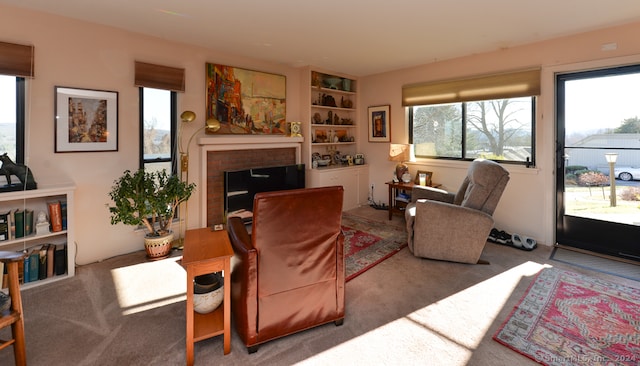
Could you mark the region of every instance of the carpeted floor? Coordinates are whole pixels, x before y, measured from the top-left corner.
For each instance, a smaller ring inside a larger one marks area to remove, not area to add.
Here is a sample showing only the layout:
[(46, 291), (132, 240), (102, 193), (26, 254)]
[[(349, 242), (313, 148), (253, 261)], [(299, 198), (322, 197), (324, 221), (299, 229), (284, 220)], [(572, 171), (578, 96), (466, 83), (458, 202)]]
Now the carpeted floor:
[(622, 365), (637, 366), (640, 362), (640, 288), (634, 288), (573, 272), (552, 268), (545, 268), (537, 275), (525, 295), (504, 324), (494, 336), (495, 340), (519, 353), (548, 366), (587, 365)]
[[(551, 247), (541, 245), (533, 252), (525, 252), (488, 242), (482, 255), (491, 265), (469, 265), (415, 258), (406, 248), (345, 284), (346, 316), (342, 327), (329, 324), (266, 343), (255, 354), (249, 354), (232, 327), (231, 353), (224, 356), (221, 336), (198, 342), (195, 346), (195, 365), (275, 365), (428, 365), (467, 366), (536, 365), (534, 361), (494, 341), (492, 337), (526, 291), (534, 276), (544, 267), (559, 267), (617, 282), (640, 283), (550, 260)], [(185, 365), (185, 303), (186, 275), (174, 258), (151, 263), (145, 260), (143, 250), (80, 267), (73, 278), (23, 291), (28, 364), (32, 366), (83, 365)], [(348, 213), (377, 221), (379, 225), (403, 227), (405, 222), (400, 215), (388, 220), (387, 211), (363, 207)], [(13, 354), (11, 348), (0, 351), (0, 365), (13, 365)]]

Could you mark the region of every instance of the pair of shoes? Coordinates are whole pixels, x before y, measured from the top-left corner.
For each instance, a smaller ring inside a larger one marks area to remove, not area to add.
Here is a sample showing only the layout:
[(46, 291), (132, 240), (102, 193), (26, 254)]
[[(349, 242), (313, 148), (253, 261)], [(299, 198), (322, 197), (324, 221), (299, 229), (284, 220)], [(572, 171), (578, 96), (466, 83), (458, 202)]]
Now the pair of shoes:
[(520, 236), (519, 234), (513, 234), (512, 237), (512, 242), (514, 247), (527, 251), (531, 251), (537, 247), (537, 244), (535, 240), (531, 238), (527, 237)]
[(490, 242), (506, 245), (511, 245), (512, 243), (512, 235), (507, 233), (504, 231), (500, 231), (495, 228), (493, 228), (490, 233), (488, 239)]

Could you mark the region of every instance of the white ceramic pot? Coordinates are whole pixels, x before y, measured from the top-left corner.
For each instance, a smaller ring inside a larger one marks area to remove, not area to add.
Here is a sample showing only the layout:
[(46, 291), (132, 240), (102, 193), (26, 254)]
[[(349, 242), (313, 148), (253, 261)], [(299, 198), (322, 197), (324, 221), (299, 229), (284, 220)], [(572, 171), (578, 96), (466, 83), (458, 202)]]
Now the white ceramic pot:
[(223, 300), (224, 294), (224, 286), (222, 286), (217, 289), (213, 291), (201, 294), (195, 294), (195, 292), (193, 296), (194, 306), (194, 310), (201, 314), (205, 314), (209, 313), (213, 311), (219, 307)]

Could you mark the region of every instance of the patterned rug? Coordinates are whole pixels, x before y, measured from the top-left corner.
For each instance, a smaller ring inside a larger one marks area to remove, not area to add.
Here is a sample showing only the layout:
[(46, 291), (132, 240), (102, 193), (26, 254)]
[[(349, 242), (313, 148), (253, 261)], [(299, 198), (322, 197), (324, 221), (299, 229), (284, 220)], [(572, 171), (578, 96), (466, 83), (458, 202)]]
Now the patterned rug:
[(399, 227), (391, 225), (385, 225), (384, 223), (345, 213), (342, 219), (342, 225), (345, 238), (345, 251), (346, 281), (353, 279), (396, 253), (407, 245), (407, 236), (404, 227)]
[(544, 365), (632, 365), (636, 366), (640, 364), (640, 290), (611, 282), (553, 268), (546, 268), (540, 272), (510, 316), (492, 339)]

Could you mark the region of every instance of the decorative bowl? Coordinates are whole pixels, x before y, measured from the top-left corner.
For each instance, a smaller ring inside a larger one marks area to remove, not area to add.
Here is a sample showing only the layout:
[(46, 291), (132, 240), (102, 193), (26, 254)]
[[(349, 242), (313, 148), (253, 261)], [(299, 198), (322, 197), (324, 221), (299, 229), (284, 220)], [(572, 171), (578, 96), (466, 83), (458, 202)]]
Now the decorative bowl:
[(331, 159), (321, 159), (317, 160), (319, 166), (328, 166), (331, 161)]
[(201, 314), (207, 314), (217, 309), (222, 302), (224, 297), (223, 277), (220, 272), (216, 272), (208, 274), (196, 276), (194, 280), (194, 293), (193, 298), (195, 311)]
[(224, 288), (223, 286), (213, 291), (202, 294), (193, 294), (194, 310), (201, 314), (206, 314), (211, 312), (218, 308), (222, 302), (224, 297)]
[(328, 88), (333, 89), (339, 89), (342, 84), (342, 79), (340, 78), (333, 77), (329, 78), (325, 78), (324, 81), (325, 84)]

